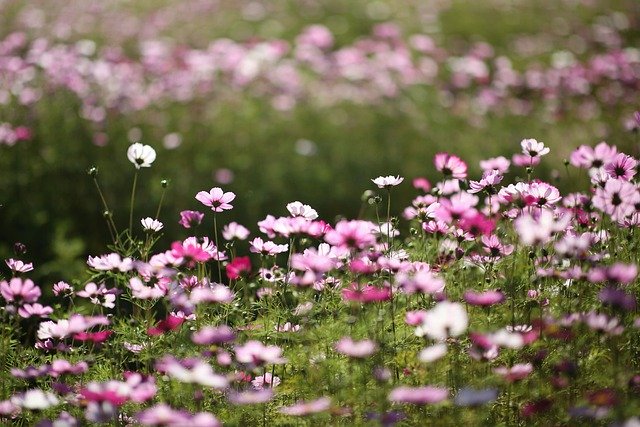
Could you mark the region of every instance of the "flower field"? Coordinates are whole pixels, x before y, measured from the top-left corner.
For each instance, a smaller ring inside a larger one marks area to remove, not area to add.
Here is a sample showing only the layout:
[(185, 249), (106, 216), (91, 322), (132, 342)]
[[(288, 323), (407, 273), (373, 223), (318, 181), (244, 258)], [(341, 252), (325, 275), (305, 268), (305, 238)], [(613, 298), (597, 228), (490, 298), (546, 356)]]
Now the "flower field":
[(144, 2), (0, 2), (0, 219), (0, 425), (60, 427), (90, 425), (202, 426), (237, 425), (640, 426), (640, 335), (638, 262), (640, 209), (639, 160), (640, 10), (634, 1), (472, 2), (453, 0), (426, 2), (303, 2), (294, 8), (286, 1), (225, 3), (212, 0)]

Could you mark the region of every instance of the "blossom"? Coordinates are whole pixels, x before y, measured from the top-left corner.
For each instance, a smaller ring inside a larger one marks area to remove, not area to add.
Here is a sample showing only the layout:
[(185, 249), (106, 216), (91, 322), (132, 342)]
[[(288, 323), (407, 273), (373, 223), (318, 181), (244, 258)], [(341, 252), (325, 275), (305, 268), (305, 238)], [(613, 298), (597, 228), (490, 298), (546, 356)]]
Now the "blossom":
[(289, 250), (288, 244), (277, 244), (271, 241), (264, 241), (261, 237), (256, 237), (250, 242), (250, 252), (254, 253), (258, 253), (263, 255), (272, 256), (285, 252)]
[(286, 415), (297, 416), (302, 416), (316, 413), (323, 412), (329, 409), (331, 405), (331, 400), (327, 397), (323, 397), (312, 401), (302, 402), (298, 402), (292, 406), (284, 407), (280, 408), (280, 412)]
[(156, 232), (160, 231), (163, 227), (163, 223), (157, 220), (152, 218), (148, 217), (141, 220), (141, 222), (142, 226), (145, 231)]
[(338, 222), (333, 230), (329, 230), (325, 235), (325, 241), (330, 244), (336, 246), (361, 249), (373, 245), (376, 241), (375, 232), (378, 227), (369, 221), (355, 220), (348, 221), (343, 220)]
[(582, 145), (572, 152), (570, 159), (570, 163), (574, 166), (588, 169), (599, 168), (610, 162), (617, 155), (617, 150), (615, 146), (610, 146), (605, 142), (601, 142), (593, 148), (589, 146)]
[(568, 215), (557, 219), (552, 211), (546, 210), (541, 210), (537, 216), (526, 213), (520, 216), (514, 221), (514, 225), (522, 243), (526, 245), (543, 244), (549, 242), (554, 233), (564, 230), (569, 223), (571, 218)]
[(32, 280), (28, 279), (23, 280), (23, 279), (15, 277), (8, 282), (6, 281), (0, 281), (0, 293), (6, 302), (24, 302), (29, 303), (37, 301), (41, 294), (40, 288), (36, 286)]
[(437, 170), (443, 174), (446, 178), (465, 179), (467, 175), (467, 166), (465, 162), (457, 156), (446, 153), (437, 153), (434, 158), (434, 164)]
[(161, 403), (142, 411), (138, 412), (135, 416), (136, 420), (142, 425), (147, 426), (170, 426), (174, 427), (191, 425), (191, 417), (187, 412), (175, 410), (163, 403)]
[(391, 287), (387, 284), (381, 288), (373, 285), (362, 286), (359, 284), (354, 282), (349, 287), (345, 287), (342, 291), (342, 297), (344, 300), (364, 303), (386, 301), (391, 299)]
[(15, 272), (19, 273), (23, 273), (34, 270), (33, 269), (33, 263), (25, 263), (22, 261), (11, 258), (6, 260), (5, 261), (5, 262), (10, 269)]
[(225, 325), (222, 325), (218, 327), (206, 326), (192, 334), (192, 340), (195, 344), (202, 345), (221, 344), (235, 340), (235, 334), (229, 326)]
[(507, 172), (510, 165), (510, 161), (503, 156), (499, 156), (497, 157), (488, 159), (480, 161), (480, 166), (484, 172), (488, 172), (496, 169), (499, 173), (503, 174)]
[(179, 222), (184, 228), (189, 228), (194, 227), (200, 224), (204, 218), (204, 214), (198, 211), (186, 210), (179, 213), (181, 218)]
[(179, 260), (178, 264), (185, 262), (188, 268), (193, 268), (197, 263), (206, 262), (211, 258), (211, 255), (196, 243), (184, 243), (177, 241), (171, 245), (171, 255)]
[(210, 207), (215, 212), (221, 212), (232, 209), (234, 207), (229, 203), (237, 197), (233, 192), (224, 192), (220, 187), (213, 187), (209, 192), (203, 191), (198, 192), (195, 198), (199, 201), (206, 206)]
[(371, 180), (375, 184), (381, 189), (389, 189), (394, 186), (396, 186), (403, 182), (404, 178), (399, 176), (393, 176), (380, 176), (376, 178)]
[(605, 164), (604, 169), (607, 174), (612, 178), (626, 181), (630, 181), (636, 174), (636, 168), (638, 164), (637, 160), (630, 156), (623, 153), (618, 153), (611, 161)]
[(178, 329), (182, 324), (185, 318), (174, 316), (170, 314), (167, 318), (159, 322), (155, 327), (151, 327), (147, 329), (147, 333), (152, 336), (156, 336), (171, 331)]
[(267, 388), (274, 388), (278, 386), (281, 382), (280, 378), (268, 372), (263, 375), (255, 377), (251, 382), (252, 386), (255, 390), (261, 390), (265, 389), (265, 385), (267, 385)]
[(245, 227), (235, 222), (231, 222), (223, 227), (222, 235), (224, 239), (230, 241), (234, 239), (243, 240), (247, 239), (251, 232)]
[(61, 281), (53, 285), (53, 292), (55, 296), (58, 296), (62, 294), (65, 295), (73, 295), (74, 292), (72, 287), (67, 283), (63, 281)]
[(527, 377), (533, 371), (533, 367), (530, 363), (523, 364), (516, 364), (509, 368), (505, 366), (494, 368), (493, 372), (503, 377), (506, 381), (511, 382), (515, 382), (523, 379)]
[(176, 359), (172, 356), (166, 356), (156, 362), (156, 367), (159, 371), (164, 372), (172, 378), (184, 383), (191, 383), (219, 389), (223, 389), (227, 387), (229, 382), (225, 376), (215, 373), (211, 367), (206, 361), (199, 359), (188, 359), (180, 360)]
[(50, 338), (57, 338), (62, 339), (76, 333), (82, 332), (96, 325), (109, 325), (109, 320), (103, 316), (83, 316), (78, 314), (74, 314), (68, 319), (62, 319), (55, 321), (45, 321), (40, 324), (37, 334), (38, 338), (42, 340)]
[(523, 139), (520, 144), (522, 149), (522, 153), (530, 158), (538, 158), (549, 153), (550, 149), (545, 146), (543, 142), (539, 142), (534, 139)]
[(127, 156), (130, 162), (133, 163), (137, 170), (143, 167), (150, 167), (156, 158), (156, 152), (152, 147), (148, 145), (144, 145), (140, 143), (134, 143), (128, 148), (127, 152)]
[(251, 340), (242, 345), (235, 346), (236, 360), (240, 363), (253, 365), (272, 364), (280, 364), (286, 361), (282, 356), (282, 349), (273, 345), (266, 346), (259, 341)]
[(417, 292), (428, 294), (433, 294), (444, 291), (445, 283), (443, 279), (434, 273), (430, 271), (419, 270), (414, 273), (410, 273), (400, 272), (396, 274), (395, 279), (396, 284), (403, 289), (406, 294), (413, 294)]
[(443, 340), (449, 337), (457, 337), (466, 331), (468, 324), (468, 318), (465, 308), (459, 303), (454, 303), (447, 301), (442, 301), (436, 305), (433, 309), (427, 311), (425, 315), (423, 324), (416, 329), (416, 335), (421, 336), (426, 335), (435, 340)]
[(408, 403), (421, 405), (438, 403), (447, 399), (449, 393), (447, 389), (432, 386), (418, 387), (412, 387), (402, 386), (393, 389), (389, 394), (388, 399), (393, 402), (400, 403)]
[(595, 194), (592, 200), (594, 207), (601, 210), (610, 215), (613, 219), (618, 220), (623, 219), (627, 216), (632, 214), (636, 211), (635, 207), (632, 203), (637, 202), (640, 196), (638, 190), (634, 184), (625, 180), (612, 178), (606, 181), (603, 187), (596, 188)]
[(317, 211), (310, 206), (302, 203), (298, 201), (290, 202), (286, 207), (292, 217), (302, 217), (309, 220), (315, 220), (318, 216)]
[(504, 301), (505, 297), (501, 291), (497, 290), (491, 290), (483, 292), (476, 292), (472, 290), (467, 290), (464, 294), (463, 298), (468, 304), (476, 306), (489, 306), (493, 305), (498, 304)]
[(229, 401), (233, 404), (238, 405), (250, 404), (265, 403), (269, 401), (273, 396), (273, 391), (269, 388), (264, 389), (256, 390), (248, 390), (243, 392), (237, 393), (231, 393), (228, 397)]
[(242, 274), (246, 273), (251, 272), (251, 263), (249, 257), (237, 257), (231, 262), (225, 266), (227, 277), (232, 280), (235, 280), (241, 277)]
[(429, 363), (437, 360), (443, 357), (447, 354), (447, 345), (443, 343), (440, 343), (424, 348), (419, 352), (418, 359), (422, 362)]
[(32, 304), (25, 304), (18, 309), (18, 313), (22, 318), (37, 317), (46, 318), (53, 313), (53, 308), (48, 306), (44, 306), (38, 303)]
[(31, 389), (23, 393), (13, 396), (10, 400), (12, 404), (26, 409), (35, 410), (44, 410), (56, 405), (59, 403), (59, 399), (51, 392), (46, 392), (40, 389)]
[(354, 341), (349, 337), (343, 337), (336, 343), (335, 347), (338, 352), (347, 356), (357, 358), (364, 358), (369, 356), (376, 352), (378, 347), (375, 342), (367, 339), (359, 341)]
[(482, 191), (486, 191), (490, 194), (494, 194), (496, 191), (496, 186), (502, 181), (503, 177), (501, 173), (497, 170), (494, 169), (490, 171), (484, 172), (482, 177), (480, 181), (469, 181), (469, 188), (468, 193), (474, 194)]
[(129, 257), (122, 259), (118, 253), (112, 253), (104, 255), (94, 257), (90, 256), (88, 257), (87, 264), (91, 267), (96, 270), (102, 271), (117, 270), (124, 272), (130, 271), (133, 267), (133, 260)]

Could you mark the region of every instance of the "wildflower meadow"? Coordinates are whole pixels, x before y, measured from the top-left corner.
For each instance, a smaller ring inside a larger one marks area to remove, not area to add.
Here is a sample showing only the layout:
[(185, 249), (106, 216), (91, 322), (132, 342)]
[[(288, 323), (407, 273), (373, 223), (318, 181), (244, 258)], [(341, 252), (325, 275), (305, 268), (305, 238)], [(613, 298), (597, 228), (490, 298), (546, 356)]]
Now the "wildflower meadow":
[(69, 427), (86, 425), (204, 427), (223, 426), (640, 426), (640, 332), (638, 267), (640, 210), (640, 49), (640, 10), (634, 1), (573, 0), (530, 2), (405, 1), (302, 2), (292, 9), (286, 1), (229, 3), (208, 0), (146, 2), (0, 2), (0, 239), (0, 425)]

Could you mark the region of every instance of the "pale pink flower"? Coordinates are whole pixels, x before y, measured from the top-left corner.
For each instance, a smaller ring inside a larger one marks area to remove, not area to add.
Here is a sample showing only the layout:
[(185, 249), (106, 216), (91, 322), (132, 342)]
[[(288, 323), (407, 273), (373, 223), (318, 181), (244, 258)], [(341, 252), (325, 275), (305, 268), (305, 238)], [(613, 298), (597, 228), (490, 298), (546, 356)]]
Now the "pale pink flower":
[(256, 237), (250, 242), (250, 252), (270, 256), (274, 256), (280, 253), (287, 252), (289, 248), (287, 244), (277, 244), (271, 241), (264, 241), (261, 237)]
[(582, 145), (572, 152), (570, 159), (571, 164), (574, 166), (587, 169), (595, 168), (599, 168), (610, 162), (617, 155), (617, 150), (615, 146), (610, 146), (605, 142), (601, 142), (593, 148), (586, 145)]
[(11, 403), (22, 408), (33, 410), (45, 410), (51, 407), (59, 404), (59, 400), (53, 393), (44, 391), (40, 389), (30, 389), (23, 393), (14, 396), (10, 398)]
[(207, 326), (204, 327), (198, 331), (194, 332), (192, 336), (192, 340), (195, 344), (202, 345), (220, 344), (235, 341), (235, 334), (229, 326), (225, 325), (222, 325), (217, 327)]
[(235, 222), (231, 222), (223, 227), (222, 235), (225, 240), (230, 241), (235, 239), (240, 240), (245, 240), (250, 236), (250, 231), (245, 227)]
[(292, 217), (302, 217), (308, 220), (314, 220), (318, 218), (317, 211), (310, 206), (302, 203), (298, 201), (290, 202), (286, 207)]
[(520, 144), (522, 149), (522, 153), (526, 156), (533, 158), (538, 158), (549, 153), (550, 149), (545, 146), (543, 142), (539, 142), (534, 139), (523, 139)]
[(380, 176), (376, 178), (371, 180), (375, 184), (381, 189), (389, 189), (394, 186), (396, 186), (403, 182), (404, 178), (399, 176), (393, 176)]
[(506, 381), (511, 382), (515, 382), (523, 379), (530, 375), (533, 371), (533, 367), (529, 362), (524, 364), (516, 364), (511, 367), (507, 367), (505, 366), (494, 368), (493, 372), (503, 377)]
[(0, 282), (0, 293), (7, 303), (11, 303), (15, 302), (20, 303), (29, 303), (37, 301), (41, 295), (41, 291), (39, 287), (35, 285), (33, 281), (29, 279), (23, 279), (15, 277), (8, 282), (4, 280)]
[(443, 343), (439, 343), (437, 344), (423, 348), (418, 355), (418, 360), (425, 363), (430, 363), (440, 359), (447, 354), (447, 345)]
[(534, 216), (528, 213), (524, 213), (514, 221), (514, 225), (522, 243), (526, 245), (531, 245), (544, 244), (550, 241), (553, 235), (557, 232), (565, 230), (571, 219), (569, 215), (565, 215), (559, 218), (550, 210), (540, 210), (538, 215)]
[(67, 283), (63, 281), (61, 281), (53, 285), (53, 292), (55, 296), (63, 295), (67, 295), (68, 296), (73, 295), (74, 291), (72, 287)]
[(331, 401), (329, 397), (324, 397), (319, 399), (311, 401), (303, 402), (299, 402), (291, 406), (285, 407), (280, 408), (280, 412), (286, 415), (295, 416), (301, 416), (327, 411), (331, 406)]
[(388, 396), (389, 401), (399, 403), (406, 403), (422, 405), (427, 404), (433, 404), (441, 402), (447, 399), (449, 394), (448, 389), (429, 386), (421, 387), (413, 387), (401, 386), (393, 389)]
[(376, 239), (375, 232), (378, 227), (369, 221), (355, 220), (348, 221), (346, 220), (339, 221), (333, 230), (329, 230), (325, 235), (325, 241), (331, 245), (342, 247), (363, 249), (376, 243)]
[(496, 187), (502, 180), (503, 178), (502, 174), (496, 169), (484, 173), (480, 181), (469, 181), (469, 188), (468, 193), (474, 194), (482, 191), (486, 191), (490, 194), (493, 194), (497, 192)]
[(38, 303), (32, 304), (25, 304), (18, 308), (18, 313), (22, 318), (37, 317), (46, 318), (53, 313), (53, 308), (48, 306), (44, 306)]
[(281, 364), (287, 362), (282, 356), (282, 349), (273, 345), (266, 346), (259, 341), (251, 340), (242, 345), (237, 345), (235, 348), (236, 359), (239, 363), (258, 366), (265, 364)]
[(206, 361), (199, 359), (188, 359), (180, 360), (176, 359), (172, 356), (166, 356), (156, 362), (156, 367), (159, 371), (164, 372), (170, 377), (184, 383), (198, 384), (203, 386), (221, 389), (228, 387), (229, 382), (225, 376), (214, 373), (213, 369)]
[(163, 227), (163, 223), (157, 220), (152, 218), (148, 217), (141, 220), (141, 225), (142, 223), (143, 230), (151, 232), (156, 232), (160, 231)]
[(251, 382), (252, 386), (255, 390), (262, 390), (266, 388), (274, 388), (278, 386), (281, 382), (280, 378), (268, 372), (263, 375), (255, 377)]
[(210, 207), (215, 212), (221, 212), (232, 209), (234, 207), (229, 203), (237, 197), (233, 192), (224, 192), (220, 187), (214, 187), (208, 192), (202, 191), (198, 192), (195, 198), (206, 206)]
[(416, 330), (416, 336), (422, 336), (426, 335), (434, 340), (444, 340), (449, 337), (456, 337), (462, 334), (466, 331), (468, 324), (468, 316), (464, 306), (459, 303), (453, 303), (445, 300), (439, 303), (432, 309), (426, 312), (423, 323)]
[(25, 263), (22, 261), (11, 258), (6, 260), (5, 261), (5, 262), (10, 269), (15, 272), (19, 273), (23, 273), (34, 270), (33, 269), (33, 263)]
[(623, 153), (618, 153), (611, 161), (605, 164), (604, 169), (608, 175), (615, 179), (629, 181), (636, 175), (636, 168), (638, 164), (637, 160), (630, 156)]
[(437, 153), (434, 158), (434, 163), (437, 170), (442, 173), (445, 177), (449, 178), (449, 177), (457, 179), (465, 179), (467, 175), (467, 166), (465, 162), (457, 156), (446, 153)]
[(130, 162), (133, 163), (137, 170), (143, 167), (150, 167), (156, 158), (156, 152), (152, 147), (148, 145), (144, 145), (140, 143), (134, 143), (128, 148), (127, 152), (127, 156)]
[(376, 352), (378, 348), (377, 344), (373, 341), (367, 339), (359, 341), (354, 341), (349, 337), (342, 337), (335, 345), (336, 351), (347, 356), (357, 358), (364, 358), (369, 356)]
[(510, 165), (510, 161), (503, 156), (492, 158), (480, 161), (480, 166), (484, 172), (495, 170), (499, 171), (502, 175), (509, 171), (508, 170)]
[(87, 264), (91, 267), (96, 270), (102, 271), (117, 270), (124, 272), (130, 271), (133, 267), (133, 260), (129, 257), (122, 259), (120, 255), (116, 253), (108, 254), (94, 257), (90, 256), (88, 258)]

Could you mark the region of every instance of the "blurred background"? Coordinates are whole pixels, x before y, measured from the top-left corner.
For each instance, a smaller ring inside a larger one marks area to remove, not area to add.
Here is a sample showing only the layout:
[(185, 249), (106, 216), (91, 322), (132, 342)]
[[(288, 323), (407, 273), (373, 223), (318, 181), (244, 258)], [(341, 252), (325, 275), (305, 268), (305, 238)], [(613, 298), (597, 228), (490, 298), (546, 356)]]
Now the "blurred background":
[(160, 180), (170, 180), (160, 218), (165, 225), (163, 245), (190, 235), (177, 224), (181, 209), (205, 209), (193, 198), (197, 192), (219, 186), (238, 195), (234, 209), (221, 215), (221, 222), (237, 221), (256, 231), (255, 223), (269, 214), (286, 215), (285, 205), (295, 199), (314, 206), (325, 220), (359, 215), (363, 191), (374, 188), (370, 179), (380, 175), (403, 175), (407, 180), (395, 194), (394, 209), (397, 215), (416, 193), (409, 183), (414, 177), (438, 178), (431, 159), (440, 150), (457, 154), (468, 162), (472, 178), (479, 178), (478, 160), (501, 155), (510, 158), (523, 138), (537, 138), (553, 149), (535, 173), (567, 191), (578, 188), (574, 178), (569, 180), (562, 162), (576, 146), (606, 141), (637, 156), (638, 125), (632, 113), (640, 108), (640, 3), (636, 0), (374, 0), (276, 0), (268, 2), (239, 0), (118, 0), (97, 2), (60, 0), (0, 0), (0, 258), (11, 257), (15, 241), (24, 243), (29, 250), (21, 259), (35, 262), (34, 278), (50, 282), (71, 278), (83, 270), (86, 256), (107, 253), (109, 240), (99, 197), (86, 169), (97, 166), (98, 179), (119, 228), (126, 227), (134, 169), (125, 154), (132, 141), (151, 145), (158, 153), (154, 165), (140, 172), (134, 227), (140, 232), (139, 218), (154, 215), (162, 192)]

